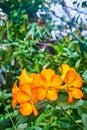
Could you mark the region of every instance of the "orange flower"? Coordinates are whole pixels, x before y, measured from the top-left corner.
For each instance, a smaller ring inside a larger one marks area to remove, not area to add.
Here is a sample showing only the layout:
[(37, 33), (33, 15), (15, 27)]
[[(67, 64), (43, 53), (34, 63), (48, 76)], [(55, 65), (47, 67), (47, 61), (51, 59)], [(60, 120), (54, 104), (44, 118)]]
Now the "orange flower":
[(35, 117), (36, 116), (38, 115), (38, 112), (34, 104), (33, 103), (25, 102), (21, 104), (20, 103), (19, 111), (23, 116), (27, 116), (31, 114), (32, 114), (33, 111)]
[(63, 81), (65, 77), (68, 70), (70, 70), (70, 66), (66, 64), (62, 64), (60, 68), (59, 66), (59, 70), (62, 72), (62, 76), (61, 77)]
[(21, 105), (19, 107), (19, 111), (22, 115), (27, 116), (31, 114), (33, 112), (36, 117), (38, 115), (38, 111), (37, 111), (35, 106), (38, 100), (37, 99), (37, 93), (33, 86), (32, 82), (32, 78), (37, 74), (30, 74), (29, 77), (26, 73), (26, 69), (23, 69), (23, 70), (20, 76), (19, 77), (20, 81), (19, 84), (19, 88), (16, 84), (16, 82), (14, 85), (12, 89), (12, 100), (13, 98), (12, 103), (13, 110), (17, 104)]
[[(36, 117), (38, 113), (36, 109), (35, 105), (37, 102), (37, 94), (35, 90), (33, 89), (32, 88), (32, 87), (28, 85), (24, 85), (24, 87), (22, 84), (22, 87), (18, 88), (16, 84), (14, 84), (12, 91), (12, 97), (13, 101), (12, 99), (12, 104), (13, 110), (18, 103), (20, 105), (19, 110), (19, 112), (23, 115), (27, 116), (31, 114), (33, 112)], [(31, 88), (31, 92), (29, 88), (29, 86)], [(25, 91), (24, 89), (25, 87)]]
[[(61, 77), (55, 73), (52, 69), (43, 69), (40, 74), (32, 73), (29, 76), (26, 72), (26, 69), (23, 69), (23, 70), (19, 77), (19, 86), (15, 83), (12, 89), (12, 104), (13, 110), (18, 103), (19, 107), (19, 111), (23, 116), (27, 116), (33, 113), (36, 117), (38, 114), (38, 112), (35, 105), (36, 105), (37, 102), (44, 99), (55, 100), (58, 98), (58, 94), (57, 91), (62, 89), (68, 92), (69, 98), (68, 97), (68, 102), (71, 103), (73, 102), (73, 98), (79, 99), (83, 97), (83, 94), (81, 90), (80, 89), (82, 86), (82, 79), (75, 70), (76, 69), (70, 68), (70, 66), (66, 64), (62, 64), (62, 68), (61, 66), (60, 71), (62, 72), (62, 76)], [(62, 80), (65, 84), (62, 86), (61, 87), (62, 82)]]
[(15, 83), (12, 89), (12, 100), (13, 98), (12, 103), (12, 108), (14, 109), (17, 104), (17, 101), (15, 97), (17, 93), (19, 90), (19, 89), (16, 84), (17, 83)]
[(21, 90), (26, 92), (26, 93), (31, 95), (31, 89), (33, 88), (32, 81), (32, 80), (36, 74), (37, 73), (32, 73), (29, 75), (26, 74), (26, 69), (24, 69), (21, 74), (20, 77), (20, 82), (19, 87)]
[[(12, 89), (12, 97), (13, 101), (12, 99), (12, 104), (13, 110), (17, 104), (20, 104), (26, 101), (29, 101), (30, 99), (30, 93), (27, 94), (26, 91), (22, 91), (21, 89), (17, 87), (16, 83), (15, 83)], [(25, 88), (25, 90), (26, 90), (26, 89)]]
[(26, 72), (26, 71), (25, 67), (22, 71), (20, 77), (19, 75), (20, 85), (28, 84), (32, 83), (32, 78), (29, 77)]
[(37, 74), (32, 81), (34, 85), (35, 89), (36, 87), (37, 89), (38, 100), (42, 100), (46, 98), (50, 100), (56, 100), (58, 96), (57, 91), (58, 90), (62, 83), (62, 81), (59, 75), (55, 74), (55, 72), (51, 69), (45, 69), (41, 71), (41, 74)]
[(73, 102), (73, 98), (80, 99), (83, 97), (83, 94), (81, 90), (80, 89), (82, 86), (82, 78), (78, 75), (76, 71), (72, 69), (70, 69), (66, 74), (64, 79), (64, 83), (67, 83), (65, 85), (60, 88), (63, 89), (67, 91), (69, 95), (68, 102), (71, 103)]
[(60, 68), (59, 66), (59, 70), (62, 72), (62, 76), (61, 77), (63, 81), (65, 77), (67, 72), (70, 70), (72, 70), (76, 72), (74, 68), (72, 68), (67, 64), (62, 64)]
[(35, 90), (33, 89), (32, 88), (32, 92), (30, 96), (30, 100), (28, 102), (28, 100), (20, 104), (19, 111), (23, 116), (27, 116), (31, 114), (33, 112), (35, 117), (36, 116), (38, 115), (38, 112), (35, 106), (35, 105), (37, 102), (37, 94)]

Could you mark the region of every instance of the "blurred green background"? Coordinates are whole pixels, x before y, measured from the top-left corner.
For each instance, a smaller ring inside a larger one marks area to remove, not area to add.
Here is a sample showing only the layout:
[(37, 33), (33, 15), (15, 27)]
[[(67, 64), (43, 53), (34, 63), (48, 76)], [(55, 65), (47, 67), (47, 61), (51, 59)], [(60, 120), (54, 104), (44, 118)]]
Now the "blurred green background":
[[(69, 12), (69, 7), (67, 5), (65, 0), (33, 0), (2, 0), (0, 3), (0, 130), (74, 130), (72, 129), (79, 130), (87, 130), (87, 35), (82, 33), (87, 30), (87, 24), (82, 21), (84, 20), (79, 20), (82, 13), (87, 17), (87, 13), (79, 10), (80, 9), (87, 9), (87, 1), (78, 2), (78, 1), (72, 0), (72, 4), (75, 6), (74, 10), (78, 12), (78, 17), (71, 18)], [(67, 99), (68, 94), (64, 93), (59, 93), (60, 97), (57, 101), (53, 102), (46, 102), (44, 101), (38, 104), (39, 114), (37, 118), (32, 115), (28, 117), (24, 117), (18, 113), (18, 109), (12, 110), (11, 102), (12, 102), (11, 96), (11, 91), (14, 83), (18, 76), (21, 72), (23, 68), (27, 69), (28, 73), (34, 72), (38, 73), (44, 68), (49, 68), (53, 69), (58, 73), (60, 73), (58, 69), (62, 63), (68, 63), (71, 67), (75, 68), (78, 73), (82, 76), (83, 81), (83, 85), (82, 90), (84, 93), (84, 99), (76, 101), (72, 104), (68, 104)], [(67, 16), (69, 20), (66, 20), (66, 16), (62, 15), (61, 17), (56, 15), (55, 11), (51, 9), (53, 5), (61, 5), (64, 12)], [(57, 20), (58, 24), (55, 24)], [(71, 12), (73, 9), (71, 7)], [(53, 19), (55, 15), (55, 20)]]

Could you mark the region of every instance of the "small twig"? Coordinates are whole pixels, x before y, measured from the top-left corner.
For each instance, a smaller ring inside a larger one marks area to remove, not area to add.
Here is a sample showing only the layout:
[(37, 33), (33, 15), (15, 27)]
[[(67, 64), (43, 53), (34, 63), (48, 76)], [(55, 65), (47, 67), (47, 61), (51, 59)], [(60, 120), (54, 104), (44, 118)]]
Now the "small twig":
[[(11, 122), (13, 126), (14, 130), (18, 130), (17, 129), (11, 116), (7, 108), (6, 109), (7, 113)], [(4, 101), (3, 102), (5, 108), (6, 106), (6, 105)]]
[(74, 121), (77, 126), (83, 130), (85, 130), (82, 126), (77, 123), (74, 118), (67, 113), (62, 107), (60, 107), (65, 114), (68, 115), (69, 118)]

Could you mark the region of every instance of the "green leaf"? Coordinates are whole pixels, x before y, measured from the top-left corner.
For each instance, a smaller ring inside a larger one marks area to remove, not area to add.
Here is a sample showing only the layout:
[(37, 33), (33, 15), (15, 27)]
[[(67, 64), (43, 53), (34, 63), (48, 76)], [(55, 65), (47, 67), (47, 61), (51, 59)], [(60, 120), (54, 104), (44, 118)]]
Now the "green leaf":
[(23, 130), (34, 130), (34, 127), (28, 127)]
[(23, 14), (22, 17), (23, 19), (27, 19), (28, 17), (28, 15), (27, 14)]
[(37, 32), (42, 39), (42, 35), (39, 27), (36, 25), (36, 28)]
[(6, 93), (2, 95), (2, 99), (7, 99), (11, 97), (12, 95), (12, 93)]
[(80, 114), (80, 117), (83, 113), (87, 113), (87, 101), (83, 101), (85, 102), (77, 108), (79, 116)]
[(42, 123), (40, 122), (43, 122), (50, 114), (51, 116), (51, 113), (49, 109), (47, 109), (47, 110), (37, 117), (36, 122), (35, 120), (35, 125), (38, 125)]
[(82, 116), (82, 124), (84, 125), (85, 129), (86, 130), (87, 130), (87, 114), (83, 113)]
[(42, 128), (40, 127), (36, 127), (35, 130), (42, 130)]
[(60, 125), (61, 128), (66, 128), (67, 130), (70, 126), (69, 122), (58, 121)]
[(74, 99), (73, 103), (69, 104), (71, 103), (68, 103), (68, 94), (65, 92), (60, 92), (59, 95), (58, 101), (57, 99), (55, 102), (57, 109), (59, 107), (63, 107), (65, 109), (69, 109), (70, 108), (74, 109), (79, 107), (80, 106), (84, 104), (84, 101), (82, 100), (76, 100)]
[(14, 128), (5, 128), (5, 130), (14, 130)]
[(0, 91), (0, 98), (2, 95), (2, 91)]
[(17, 130), (23, 130), (27, 127), (27, 123), (22, 123), (24, 124), (19, 124), (17, 128)]
[(75, 64), (75, 67), (76, 69), (79, 68), (81, 61), (81, 59), (78, 59)]
[(51, 126), (51, 124), (47, 125), (46, 124), (43, 128), (43, 130), (50, 130)]
[(2, 57), (3, 53), (4, 55), (5, 50), (0, 50), (0, 57)]
[(87, 70), (85, 70), (82, 75), (83, 78), (86, 83), (87, 83)]

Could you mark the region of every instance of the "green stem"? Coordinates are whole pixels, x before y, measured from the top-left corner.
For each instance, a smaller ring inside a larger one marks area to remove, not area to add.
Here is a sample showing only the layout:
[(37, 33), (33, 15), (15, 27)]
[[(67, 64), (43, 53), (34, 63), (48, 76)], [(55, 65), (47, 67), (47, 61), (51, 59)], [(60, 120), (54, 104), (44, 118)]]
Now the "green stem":
[(77, 126), (83, 130), (85, 130), (82, 126), (77, 123), (74, 118), (67, 113), (62, 107), (60, 107), (65, 114), (69, 116), (68, 117), (74, 121)]
[(7, 108), (6, 109), (6, 105), (4, 101), (3, 100), (4, 107), (5, 107), (10, 120), (13, 126), (14, 130), (18, 130), (17, 129), (11, 116)]
[(52, 115), (53, 109), (51, 105), (51, 114), (50, 121), (52, 125)]

